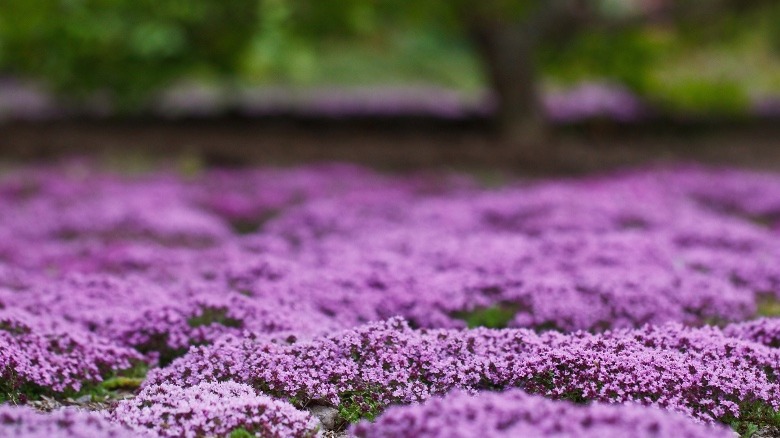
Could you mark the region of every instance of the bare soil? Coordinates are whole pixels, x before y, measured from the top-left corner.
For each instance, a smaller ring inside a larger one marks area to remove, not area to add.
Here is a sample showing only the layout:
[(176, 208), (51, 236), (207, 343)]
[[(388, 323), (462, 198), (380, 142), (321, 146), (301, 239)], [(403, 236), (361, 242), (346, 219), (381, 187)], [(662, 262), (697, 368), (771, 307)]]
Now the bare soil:
[(780, 120), (714, 121), (655, 121), (623, 125), (606, 122), (593, 122), (576, 126), (558, 126), (546, 144), (529, 146), (516, 145), (503, 141), (493, 133), (485, 119), (449, 120), (418, 118), (313, 119), (290, 117), (268, 117), (257, 119), (223, 117), (185, 120), (146, 119), (126, 120), (75, 119), (38, 122), (20, 122), (0, 124), (0, 161), (48, 161), (70, 156), (148, 156), (166, 158), (196, 157), (202, 164), (223, 166), (264, 165), (286, 165), (327, 161), (352, 162), (390, 169), (434, 168), (479, 170), (498, 169), (526, 174), (573, 174), (632, 166), (674, 162), (694, 162), (780, 171)]

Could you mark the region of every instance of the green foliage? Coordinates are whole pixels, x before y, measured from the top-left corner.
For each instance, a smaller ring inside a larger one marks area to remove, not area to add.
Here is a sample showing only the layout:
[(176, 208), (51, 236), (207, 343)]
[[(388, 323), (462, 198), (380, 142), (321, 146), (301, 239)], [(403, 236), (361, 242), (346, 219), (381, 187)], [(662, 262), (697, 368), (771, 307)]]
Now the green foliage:
[[(525, 25), (543, 38), (538, 51), (541, 71), (555, 83), (569, 84), (586, 79), (613, 79), (670, 107), (693, 111), (704, 109), (732, 114), (741, 112), (747, 104), (747, 97), (780, 90), (780, 80), (771, 73), (776, 64), (762, 59), (729, 67), (738, 73), (699, 79), (715, 66), (689, 56), (713, 40), (725, 45), (741, 45), (747, 35), (761, 35), (766, 47), (773, 45), (780, 52), (780, 4), (735, 13), (715, 8), (716, 0), (685, 2), (694, 8), (664, 25), (603, 25), (559, 26), (550, 34), (535, 32), (532, 18), (538, 13), (568, 3), (537, 0), (440, 1), (436, 0), (200, 0), (0, 0), (0, 72), (41, 79), (57, 93), (74, 98), (106, 100), (129, 112), (141, 108), (150, 94), (179, 79), (244, 81), (253, 84), (282, 83), (296, 86), (405, 84), (428, 83), (450, 87), (476, 95), (488, 84), (472, 41), (474, 26), (500, 24)], [(636, 11), (626, 2), (611, 0), (591, 0), (602, 19), (618, 21)], [(686, 65), (691, 73), (670, 76), (663, 71), (680, 69)], [(726, 63), (731, 51), (710, 56)]]
[(0, 65), (10, 73), (42, 78), (56, 90), (75, 97), (89, 97), (96, 91), (107, 91), (117, 103), (128, 109), (141, 103), (148, 93), (189, 72), (228, 73), (234, 71), (237, 60), (242, 55), (257, 24), (257, 0), (203, 0), (196, 2), (181, 0), (0, 0)]
[(541, 51), (541, 60), (542, 68), (558, 81), (572, 83), (585, 79), (612, 79), (629, 87), (638, 92), (647, 92), (650, 79), (648, 74), (670, 48), (671, 42), (668, 37), (650, 29), (630, 28), (621, 32), (587, 32), (579, 37), (562, 43), (551, 40)]
[(297, 34), (303, 37), (318, 38), (325, 36), (362, 36), (376, 30), (381, 18), (375, 2), (367, 2), (363, 0), (319, 0), (315, 1), (305, 0), (266, 0), (267, 4), (285, 8), (289, 19), (288, 25), (293, 28)]
[[(739, 32), (732, 32), (731, 37), (718, 40), (693, 39), (682, 30), (670, 34), (669, 49), (649, 71), (651, 79), (645, 95), (668, 109), (697, 114), (716, 114), (734, 116), (746, 115), (753, 97), (777, 95), (780, 91), (780, 77), (776, 73), (780, 67), (780, 57), (775, 56), (768, 40), (771, 27), (763, 24), (761, 18), (744, 17), (744, 28)], [(746, 218), (759, 223), (765, 218)]]
[(316, 63), (311, 64), (311, 73), (307, 79), (308, 84), (316, 85), (317, 80), (326, 80), (329, 84), (367, 86), (378, 84), (391, 85), (428, 83), (470, 92), (481, 90), (484, 84), (481, 67), (466, 40), (428, 30), (411, 28), (391, 31), (375, 35), (371, 40), (348, 42), (326, 41), (317, 46), (318, 57)]
[[(170, 347), (168, 341), (168, 333), (155, 333), (149, 337), (144, 344), (136, 346), (136, 349), (143, 354), (146, 354), (154, 352), (159, 354), (158, 359), (159, 366), (163, 367), (168, 365), (177, 358), (182, 356), (187, 352), (189, 347), (177, 348)], [(243, 321), (227, 316), (228, 309), (223, 307), (210, 307), (206, 306), (201, 309), (201, 313), (187, 319), (188, 327), (195, 328), (217, 324), (222, 325), (226, 327), (239, 328), (243, 327)], [(191, 342), (191, 345), (198, 345), (198, 342)]]
[(705, 110), (710, 113), (738, 115), (746, 113), (750, 104), (750, 100), (742, 84), (735, 81), (725, 79), (709, 81), (699, 77), (692, 77), (688, 78), (679, 78), (675, 81), (659, 84), (655, 90), (654, 96), (668, 106), (692, 113), (699, 113)]
[(40, 399), (42, 395), (51, 396), (52, 392), (42, 387), (26, 383), (20, 383), (17, 374), (12, 370), (7, 370), (3, 374), (0, 380), (0, 404), (8, 402), (15, 404), (22, 403), (28, 400), (35, 400)]
[(383, 407), (371, 389), (344, 392), (339, 395), (341, 402), (338, 407), (339, 414), (345, 422), (352, 423), (365, 419), (372, 421), (382, 412)]
[(250, 37), (249, 47), (245, 57), (241, 61), (239, 68), (254, 77), (280, 77), (289, 78), (294, 82), (305, 79), (308, 75), (315, 56), (311, 46), (290, 24), (295, 21), (292, 16), (293, 10), (289, 1), (283, 0), (262, 0), (259, 4), (259, 19), (256, 31)]
[(108, 391), (123, 390), (134, 390), (139, 388), (142, 383), (144, 379), (143, 378), (118, 376), (106, 380), (102, 383), (102, 387)]
[(772, 25), (768, 27), (769, 40), (772, 48), (778, 53), (780, 53), (780, 26), (775, 25), (780, 21), (780, 5), (776, 6), (767, 14), (766, 18)]
[(219, 324), (228, 327), (239, 328), (243, 326), (243, 321), (227, 316), (228, 308), (222, 308), (204, 307), (200, 315), (188, 319), (187, 322), (190, 327), (195, 328), (215, 324)]
[(110, 398), (118, 391), (133, 391), (139, 388), (145, 378), (148, 371), (148, 365), (144, 363), (140, 362), (128, 369), (119, 371), (105, 377), (103, 381), (98, 383), (87, 382), (78, 392), (59, 395), (55, 395), (55, 398), (67, 397), (78, 398), (85, 395), (89, 395), (92, 401), (102, 401)]
[[(533, 388), (535, 392), (544, 393), (548, 394), (555, 391), (560, 385), (556, 380), (562, 380), (556, 375), (556, 371), (551, 371), (533, 376), (527, 386), (527, 388)], [(587, 404), (592, 401), (585, 397), (581, 389), (572, 389), (554, 397), (559, 400), (565, 400), (577, 404)], [(596, 382), (598, 389), (601, 390), (604, 385), (602, 382)], [(567, 374), (565, 369), (561, 369), (559, 365), (558, 373)], [(502, 390), (505, 388), (491, 388), (491, 390)]]
[(168, 344), (168, 333), (155, 333), (144, 343), (135, 347), (141, 354), (158, 353), (158, 363), (160, 367), (164, 367), (170, 364), (175, 359), (184, 355), (188, 351), (188, 347), (182, 348), (171, 348)]
[(724, 422), (732, 427), (741, 436), (746, 438), (750, 437), (759, 430), (767, 427), (771, 428), (780, 429), (780, 411), (776, 411), (770, 406), (760, 403), (745, 403), (740, 406), (740, 413), (739, 417), (730, 417), (725, 419)]
[(780, 317), (780, 302), (777, 298), (770, 294), (766, 294), (759, 298), (758, 303), (757, 316), (762, 317)]
[(31, 400), (39, 400), (44, 396), (56, 399), (72, 398), (76, 399), (85, 395), (89, 395), (92, 401), (101, 401), (111, 397), (116, 391), (137, 389), (143, 381), (148, 371), (148, 365), (139, 361), (130, 368), (112, 373), (104, 378), (103, 382), (83, 382), (82, 387), (77, 391), (69, 390), (59, 393), (54, 392), (47, 388), (28, 383), (20, 383), (19, 378), (13, 370), (7, 370), (0, 380), (0, 402), (22, 403)]
[(514, 317), (517, 312), (517, 307), (511, 304), (497, 304), (493, 306), (485, 308), (480, 308), (466, 312), (456, 312), (453, 316), (466, 322), (469, 328), (481, 327), (494, 328), (506, 328), (508, 324)]
[(230, 433), (229, 438), (253, 438), (256, 436), (243, 428), (239, 428), (234, 430)]

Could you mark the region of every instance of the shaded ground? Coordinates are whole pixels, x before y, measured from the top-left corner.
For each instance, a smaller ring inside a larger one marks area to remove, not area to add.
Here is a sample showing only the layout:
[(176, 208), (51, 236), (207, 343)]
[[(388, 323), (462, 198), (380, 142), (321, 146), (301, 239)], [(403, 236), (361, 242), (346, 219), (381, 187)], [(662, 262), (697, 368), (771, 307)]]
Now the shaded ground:
[(780, 168), (780, 100), (756, 101), (749, 119), (702, 120), (667, 117), (620, 86), (607, 83), (585, 83), (564, 92), (548, 93), (545, 100), (548, 115), (556, 124), (556, 133), (547, 146), (529, 149), (503, 144), (491, 132), (488, 121), (492, 106), (490, 97), (466, 96), (452, 90), (428, 87), (290, 90), (270, 88), (249, 89), (233, 94), (217, 89), (193, 87), (170, 90), (143, 112), (145, 117), (118, 119), (98, 101), (83, 108), (59, 102), (37, 86), (10, 78), (0, 78), (0, 160), (45, 160), (67, 155), (95, 155), (126, 161), (141, 157), (185, 158), (198, 164), (234, 165), (249, 164), (292, 164), (319, 161), (349, 161), (387, 168), (440, 167), (478, 169), (498, 168), (534, 173), (584, 172), (661, 161), (694, 161), (762, 168)]
[(168, 158), (195, 157), (199, 163), (222, 165), (267, 164), (289, 164), (319, 161), (350, 161), (386, 168), (440, 167), (469, 169), (496, 168), (535, 173), (574, 173), (655, 162), (686, 161), (780, 170), (780, 121), (773, 119), (719, 122), (658, 120), (632, 124), (592, 122), (576, 126), (559, 127), (555, 136), (546, 147), (530, 150), (504, 144), (491, 133), (486, 120), (478, 118), (452, 120), (418, 117), (374, 117), (343, 119), (281, 116), (257, 118), (228, 117), (180, 120), (143, 119), (129, 120), (71, 119), (0, 124), (0, 158), (13, 161), (46, 160), (76, 154), (131, 157), (150, 156)]

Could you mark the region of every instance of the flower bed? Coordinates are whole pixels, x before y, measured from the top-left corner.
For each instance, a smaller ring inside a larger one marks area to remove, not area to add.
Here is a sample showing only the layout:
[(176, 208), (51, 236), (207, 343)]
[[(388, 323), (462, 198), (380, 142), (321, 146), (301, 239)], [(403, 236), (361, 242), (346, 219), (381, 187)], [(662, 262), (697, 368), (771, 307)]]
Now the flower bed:
[(434, 398), (421, 405), (392, 408), (373, 423), (363, 421), (351, 430), (357, 437), (364, 438), (399, 437), (403, 436), (424, 438), (462, 436), (476, 436), (491, 438), (527, 436), (552, 437), (644, 437), (673, 436), (682, 438), (729, 437), (734, 436), (726, 428), (692, 423), (684, 417), (659, 410), (630, 405), (616, 406), (597, 404), (584, 407), (528, 395), (518, 390), (501, 393), (484, 393), (476, 395), (458, 391), (441, 398)]
[[(639, 420), (644, 410), (661, 425), (687, 421), (694, 437), (699, 423), (728, 423), (743, 433), (780, 423), (780, 331), (777, 317), (780, 313), (780, 176), (743, 171), (692, 167), (636, 170), (589, 178), (508, 182), (497, 188), (483, 188), (476, 179), (453, 175), (389, 175), (340, 164), (292, 169), (214, 170), (186, 177), (165, 170), (124, 176), (79, 163), (16, 169), (0, 177), (0, 398), (19, 404), (45, 397), (113, 400), (142, 387), (132, 400), (109, 404), (108, 420), (158, 434), (297, 436), (316, 433), (307, 406), (336, 410), (339, 428), (368, 417), (379, 421), (356, 429), (372, 436), (395, 433), (388, 422), (405, 411), (394, 407), (440, 399), (409, 411), (424, 424), (427, 407), (483, 409), (461, 392), (480, 393), (491, 406), (499, 402), (488, 391), (505, 391), (509, 411), (547, 402), (537, 397), (587, 403), (631, 404), (631, 408), (549, 406), (575, 418), (595, 414), (594, 432), (602, 418), (615, 418), (616, 427), (644, 432), (650, 425)], [(549, 425), (535, 421), (516, 423), (527, 433)], [(668, 423), (657, 408), (677, 412)], [(139, 371), (151, 369), (142, 385)]]

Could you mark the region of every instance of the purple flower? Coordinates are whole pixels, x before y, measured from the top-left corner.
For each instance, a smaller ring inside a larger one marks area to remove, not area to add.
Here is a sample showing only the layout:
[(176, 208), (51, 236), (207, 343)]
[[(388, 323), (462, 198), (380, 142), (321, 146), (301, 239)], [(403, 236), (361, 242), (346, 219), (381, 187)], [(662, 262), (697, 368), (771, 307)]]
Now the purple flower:
[(231, 382), (199, 384), (188, 389), (169, 384), (147, 386), (134, 398), (120, 402), (109, 416), (116, 421), (132, 427), (136, 430), (153, 432), (159, 436), (176, 437), (225, 436), (240, 428), (252, 435), (272, 438), (295, 437), (314, 437), (317, 429), (315, 420), (307, 413), (298, 410), (288, 403), (257, 394), (249, 386)]
[(427, 438), (461, 436), (478, 436), (488, 438), (531, 436), (564, 438), (562, 437), (683, 437), (687, 438), (734, 437), (734, 433), (722, 426), (704, 425), (678, 414), (631, 404), (618, 406), (599, 404), (580, 406), (565, 402), (558, 402), (527, 394), (519, 390), (511, 390), (501, 393), (485, 392), (477, 394), (460, 391), (454, 391), (441, 398), (434, 398), (418, 405), (391, 408), (372, 423), (364, 421), (352, 427), (351, 432), (360, 438), (411, 437)]

